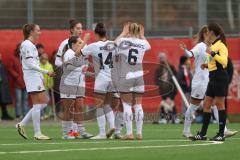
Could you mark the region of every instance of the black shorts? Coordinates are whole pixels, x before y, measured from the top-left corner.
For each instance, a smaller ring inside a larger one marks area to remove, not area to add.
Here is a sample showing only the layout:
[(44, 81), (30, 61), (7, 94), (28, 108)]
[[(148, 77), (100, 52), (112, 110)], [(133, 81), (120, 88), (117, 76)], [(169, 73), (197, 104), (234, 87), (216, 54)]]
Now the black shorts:
[(213, 97), (213, 98), (216, 97), (225, 97), (227, 93), (227, 88), (228, 90), (227, 83), (225, 82), (218, 82), (210, 81), (208, 84), (206, 94), (206, 96)]

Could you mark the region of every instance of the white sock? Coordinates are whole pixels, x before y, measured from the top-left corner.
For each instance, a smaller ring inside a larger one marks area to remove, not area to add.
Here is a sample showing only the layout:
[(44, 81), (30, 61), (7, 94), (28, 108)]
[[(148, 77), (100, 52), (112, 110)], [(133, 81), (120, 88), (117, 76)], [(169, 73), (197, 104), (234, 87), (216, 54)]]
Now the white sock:
[(73, 122), (72, 126), (72, 130), (75, 132), (78, 132), (78, 124), (74, 122)]
[(79, 131), (81, 135), (85, 134), (86, 132), (86, 130), (83, 124), (77, 124), (78, 129), (78, 133)]
[(65, 135), (72, 130), (73, 121), (62, 121), (62, 126), (63, 134)]
[(99, 130), (99, 134), (102, 136), (105, 136), (106, 134), (105, 128), (106, 122), (105, 114), (104, 113), (104, 109), (102, 108), (97, 108), (96, 113)]
[(25, 126), (31, 118), (32, 116), (32, 112), (33, 108), (32, 107), (24, 117), (20, 123), (21, 126)]
[(127, 103), (123, 101), (122, 101), (124, 112), (124, 116), (123, 114), (125, 125), (126, 123), (127, 135), (131, 135), (132, 133), (132, 120), (133, 118), (132, 109), (131, 105), (130, 105)]
[[(216, 105), (212, 106), (213, 113), (216, 121), (217, 121), (218, 124), (219, 122), (219, 116), (218, 109)], [(227, 130), (227, 127), (225, 126), (224, 132), (228, 131)]]
[(194, 112), (198, 109), (198, 106), (193, 104), (190, 104), (190, 106), (185, 113), (184, 127), (184, 131), (182, 132), (187, 133), (191, 133), (190, 129), (192, 122), (192, 116)]
[(109, 127), (110, 129), (115, 128), (115, 124), (114, 120), (115, 120), (114, 114), (112, 110), (112, 109), (109, 104), (106, 104), (104, 107), (104, 112), (106, 116), (107, 120), (109, 124)]
[(39, 135), (41, 134), (40, 123), (40, 115), (42, 107), (42, 104), (35, 104), (34, 106), (33, 104), (32, 113), (32, 118), (34, 131), (35, 135)]
[(135, 105), (134, 106), (135, 114), (136, 128), (136, 134), (138, 134), (142, 135), (142, 128), (143, 124), (144, 114), (142, 107), (142, 106), (141, 104), (137, 104)]
[(115, 134), (120, 134), (122, 129), (124, 125), (123, 112), (115, 112), (115, 128), (116, 126)]

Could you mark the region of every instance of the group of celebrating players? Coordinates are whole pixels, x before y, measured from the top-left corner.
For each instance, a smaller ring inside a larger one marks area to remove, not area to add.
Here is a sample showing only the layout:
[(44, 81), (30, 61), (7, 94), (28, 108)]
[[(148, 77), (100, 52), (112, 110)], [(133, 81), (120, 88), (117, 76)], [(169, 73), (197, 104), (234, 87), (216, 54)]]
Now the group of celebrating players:
[[(144, 114), (142, 106), (142, 97), (144, 93), (143, 64), (144, 53), (152, 48), (144, 36), (144, 27), (139, 24), (130, 22), (124, 25), (122, 33), (113, 41), (107, 39), (107, 31), (104, 23), (97, 23), (94, 31), (96, 42), (87, 45), (90, 38), (88, 32), (81, 40), (82, 28), (82, 24), (74, 19), (70, 19), (70, 30), (71, 36), (61, 43), (55, 61), (55, 65), (62, 68), (61, 82), (59, 88), (61, 100), (63, 107), (62, 125), (63, 139), (74, 139), (78, 138), (93, 139), (107, 139), (112, 137), (117, 139), (134, 140), (132, 122), (135, 118), (136, 126), (136, 140), (142, 140), (142, 130)], [(219, 133), (211, 140), (223, 141), (225, 136), (224, 133), (226, 122), (226, 114), (224, 106), (224, 99), (226, 92), (227, 86), (226, 82), (228, 78), (225, 69), (227, 65), (228, 51), (224, 34), (220, 26), (214, 23), (203, 27), (198, 34), (198, 43), (192, 50), (188, 51), (185, 45), (180, 46), (184, 51), (186, 56), (191, 57), (195, 57), (195, 72), (192, 84), (191, 105), (186, 111), (183, 135), (193, 140), (206, 140), (206, 133), (211, 115), (211, 107), (214, 103), (215, 112), (219, 120)], [(56, 74), (40, 68), (38, 53), (34, 44), (40, 36), (40, 27), (36, 24), (25, 24), (23, 28), (24, 41), (21, 44), (20, 53), (25, 82), (27, 91), (31, 98), (33, 106), (21, 122), (16, 125), (18, 132), (23, 138), (28, 139), (24, 127), (32, 117), (34, 132), (34, 139), (41, 140), (47, 140), (51, 138), (41, 133), (40, 124), (40, 111), (47, 106), (48, 100), (44, 92), (43, 74), (47, 74), (52, 77)], [(94, 87), (94, 95), (96, 111), (96, 117), (99, 130), (99, 134), (95, 136), (87, 132), (82, 122), (84, 118), (82, 115), (83, 111), (86, 87), (85, 76), (91, 76), (95, 78)], [(196, 136), (192, 136), (190, 129), (193, 114), (200, 104), (204, 98), (204, 117), (202, 130)], [(119, 111), (114, 114), (114, 109), (120, 106), (120, 102), (124, 112)], [(126, 135), (121, 137), (121, 130), (124, 125), (126, 126)], [(88, 71), (89, 66), (94, 68), (94, 73)], [(109, 130), (106, 132), (106, 120), (109, 125)], [(89, 57), (92, 57), (92, 63), (89, 62)], [(134, 108), (134, 117), (132, 110)]]

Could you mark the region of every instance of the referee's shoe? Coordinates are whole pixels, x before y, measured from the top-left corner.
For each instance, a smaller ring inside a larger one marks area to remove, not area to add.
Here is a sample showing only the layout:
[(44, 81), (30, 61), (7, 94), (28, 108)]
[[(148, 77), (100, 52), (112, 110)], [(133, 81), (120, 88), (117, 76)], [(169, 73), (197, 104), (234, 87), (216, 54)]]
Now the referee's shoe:
[(202, 141), (203, 141), (207, 140), (207, 136), (205, 134), (204, 136), (200, 134), (202, 133), (198, 132), (195, 136), (190, 136), (189, 139), (193, 141), (199, 141), (197, 140)]
[(209, 140), (212, 141), (225, 141), (224, 135), (223, 135), (219, 133), (216, 133), (218, 134)]

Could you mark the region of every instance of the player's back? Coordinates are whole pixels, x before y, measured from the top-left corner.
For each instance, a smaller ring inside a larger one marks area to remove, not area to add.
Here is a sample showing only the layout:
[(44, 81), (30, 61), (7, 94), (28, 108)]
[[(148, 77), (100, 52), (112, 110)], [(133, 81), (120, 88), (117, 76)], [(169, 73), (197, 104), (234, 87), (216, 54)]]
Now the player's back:
[(122, 66), (118, 68), (120, 68), (121, 76), (125, 76), (128, 72), (133, 72), (142, 71), (143, 69), (143, 59), (146, 51), (150, 49), (151, 48), (150, 45), (147, 40), (140, 39), (136, 38), (122, 38), (117, 41), (118, 49), (118, 53), (120, 56), (120, 63), (118, 63)]
[(99, 74), (103, 74), (110, 77), (111, 75), (111, 70), (113, 67), (112, 57), (116, 54), (116, 48), (113, 41), (105, 40), (107, 41), (100, 41), (90, 44), (82, 49), (81, 51), (84, 56), (91, 55), (93, 59), (93, 62), (95, 74), (96, 76)]

